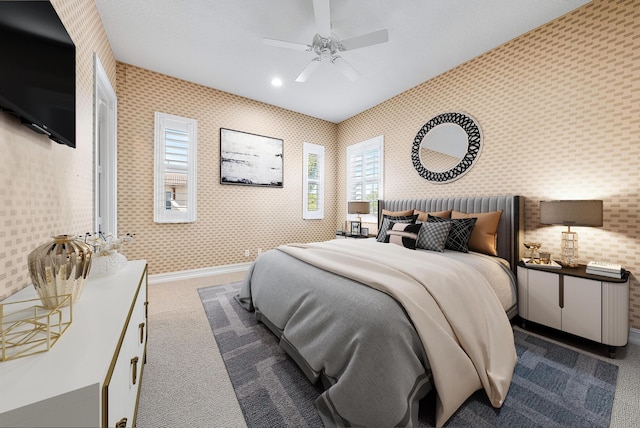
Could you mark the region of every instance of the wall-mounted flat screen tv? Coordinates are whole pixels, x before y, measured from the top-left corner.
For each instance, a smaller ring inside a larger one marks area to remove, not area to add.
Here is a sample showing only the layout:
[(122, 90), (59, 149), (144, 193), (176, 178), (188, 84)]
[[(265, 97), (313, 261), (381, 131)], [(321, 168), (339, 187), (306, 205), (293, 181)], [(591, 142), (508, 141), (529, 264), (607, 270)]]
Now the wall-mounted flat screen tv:
[(76, 144), (76, 55), (75, 46), (55, 10), (49, 1), (0, 1), (0, 109), (8, 111), (19, 117), (22, 123), (37, 132), (48, 135), (54, 141), (75, 148)]

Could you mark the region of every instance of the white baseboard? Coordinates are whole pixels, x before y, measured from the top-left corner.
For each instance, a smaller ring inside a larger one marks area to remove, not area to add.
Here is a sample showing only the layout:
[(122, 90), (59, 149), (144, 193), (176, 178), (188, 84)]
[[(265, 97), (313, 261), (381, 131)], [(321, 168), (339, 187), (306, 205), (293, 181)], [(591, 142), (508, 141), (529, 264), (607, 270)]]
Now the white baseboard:
[(629, 342), (638, 345), (640, 345), (640, 330), (634, 328), (630, 328), (629, 338)]
[(150, 285), (155, 284), (184, 280), (209, 276), (223, 274), (247, 271), (251, 264), (251, 262), (218, 266), (183, 271), (149, 275), (148, 280)]

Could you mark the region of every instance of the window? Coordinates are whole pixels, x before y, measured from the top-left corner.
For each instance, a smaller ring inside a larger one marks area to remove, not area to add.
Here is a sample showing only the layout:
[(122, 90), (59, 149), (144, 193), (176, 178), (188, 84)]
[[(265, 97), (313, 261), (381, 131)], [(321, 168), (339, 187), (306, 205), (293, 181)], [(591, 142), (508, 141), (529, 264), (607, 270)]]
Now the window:
[(324, 146), (304, 142), (303, 148), (303, 219), (320, 219), (324, 218)]
[[(383, 176), (383, 163), (384, 141), (383, 136), (379, 136), (354, 145), (347, 146), (347, 201), (370, 201), (370, 214), (361, 216), (363, 222), (377, 222), (378, 205), (377, 201), (383, 197), (383, 188), (382, 184)], [(349, 220), (355, 220), (356, 215), (349, 215)]]
[(197, 120), (156, 112), (155, 117), (155, 198), (154, 222), (161, 223), (173, 223), (194, 222), (196, 218), (196, 150)]

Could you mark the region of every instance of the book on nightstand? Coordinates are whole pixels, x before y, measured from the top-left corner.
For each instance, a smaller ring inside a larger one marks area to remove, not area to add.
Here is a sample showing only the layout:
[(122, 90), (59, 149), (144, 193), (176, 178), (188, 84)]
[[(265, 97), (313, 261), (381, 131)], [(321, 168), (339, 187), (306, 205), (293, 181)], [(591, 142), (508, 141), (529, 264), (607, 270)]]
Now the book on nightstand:
[(592, 261), (587, 264), (585, 271), (590, 274), (604, 276), (618, 279), (622, 278), (624, 271), (621, 265), (612, 263)]

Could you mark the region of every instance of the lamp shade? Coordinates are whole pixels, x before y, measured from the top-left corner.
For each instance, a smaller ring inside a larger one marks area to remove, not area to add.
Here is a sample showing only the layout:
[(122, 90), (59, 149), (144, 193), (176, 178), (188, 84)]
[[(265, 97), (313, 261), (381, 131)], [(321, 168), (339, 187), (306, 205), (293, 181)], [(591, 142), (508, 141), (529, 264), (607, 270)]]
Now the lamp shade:
[(599, 200), (558, 200), (556, 201), (540, 201), (540, 212), (539, 223), (550, 225), (583, 226), (603, 226), (603, 201)]
[(367, 201), (349, 201), (348, 204), (348, 213), (351, 214), (369, 214), (370, 210), (370, 203)]

